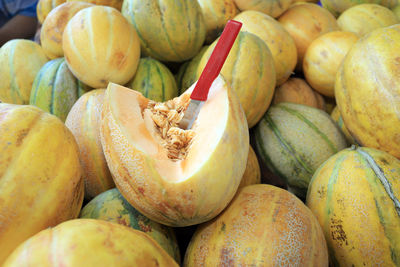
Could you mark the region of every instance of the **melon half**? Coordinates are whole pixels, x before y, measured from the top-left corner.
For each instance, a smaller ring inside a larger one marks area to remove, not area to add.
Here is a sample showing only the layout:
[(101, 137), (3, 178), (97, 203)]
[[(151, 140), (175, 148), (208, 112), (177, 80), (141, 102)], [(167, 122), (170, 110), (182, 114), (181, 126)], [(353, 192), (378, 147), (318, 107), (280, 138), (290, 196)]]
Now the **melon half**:
[(101, 140), (106, 159), (117, 187), (129, 203), (150, 219), (166, 225), (175, 226), (188, 226), (208, 221), (220, 213), (227, 205), (235, 194), (245, 170), (249, 148), (249, 136), (246, 118), (237, 97), (220, 75), (211, 86), (207, 101), (203, 105), (195, 122), (190, 130), (183, 130), (176, 125), (182, 117), (189, 102), (189, 98), (194, 85), (179, 97), (163, 103), (153, 102), (134, 90), (110, 83), (106, 91), (102, 115)]

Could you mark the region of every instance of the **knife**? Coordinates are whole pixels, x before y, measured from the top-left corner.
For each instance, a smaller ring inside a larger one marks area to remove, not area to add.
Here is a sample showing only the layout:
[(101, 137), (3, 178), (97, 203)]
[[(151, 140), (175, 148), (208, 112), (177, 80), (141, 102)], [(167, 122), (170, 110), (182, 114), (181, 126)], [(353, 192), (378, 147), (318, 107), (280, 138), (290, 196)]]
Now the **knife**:
[(218, 76), (235, 40), (243, 23), (233, 20), (229, 20), (226, 25), (207, 63), (200, 76), (194, 89), (191, 94), (189, 104), (185, 112), (183, 117), (179, 123), (179, 127), (186, 130), (191, 128), (199, 113), (202, 106), (207, 99), (209, 90), (213, 82)]

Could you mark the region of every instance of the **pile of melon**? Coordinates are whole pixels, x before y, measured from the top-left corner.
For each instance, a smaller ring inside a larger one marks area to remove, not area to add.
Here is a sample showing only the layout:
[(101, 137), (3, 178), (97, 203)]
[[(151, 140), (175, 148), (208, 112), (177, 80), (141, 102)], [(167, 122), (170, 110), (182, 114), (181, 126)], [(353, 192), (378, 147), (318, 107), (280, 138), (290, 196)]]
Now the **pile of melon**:
[[(400, 4), (396, 1), (367, 1), (333, 0), (313, 1), (277, 0), (110, 0), (62, 1), (40, 0), (37, 6), (40, 34), (39, 42), (21, 39), (10, 40), (0, 48), (0, 265), (5, 266), (400, 266)], [(227, 22), (232, 19), (242, 23), (242, 27), (219, 74), (212, 83), (208, 96), (191, 128), (184, 129), (179, 126), (190, 103), (190, 96)]]

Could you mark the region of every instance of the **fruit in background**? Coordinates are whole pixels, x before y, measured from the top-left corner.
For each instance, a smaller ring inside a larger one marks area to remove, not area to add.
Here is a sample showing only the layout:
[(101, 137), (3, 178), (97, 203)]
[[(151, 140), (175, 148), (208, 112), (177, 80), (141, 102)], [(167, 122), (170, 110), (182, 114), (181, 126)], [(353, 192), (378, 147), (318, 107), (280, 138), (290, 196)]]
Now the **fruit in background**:
[(309, 182), (316, 169), (326, 160), (333, 155), (347, 146), (345, 137), (328, 114), (318, 109), (303, 105), (291, 103), (282, 103), (271, 106), (257, 126), (255, 130), (255, 137), (256, 149), (262, 161), (275, 173), (286, 180), (289, 190), (301, 198), (305, 198)]
[(66, 119), (65, 124), (70, 130), (74, 136), (80, 151), (80, 160), (83, 171), (83, 176), (85, 187), (85, 199), (91, 199), (101, 193), (115, 186), (104, 156), (100, 138), (101, 111), (102, 111), (104, 95), (105, 89), (97, 89), (86, 93), (79, 98), (70, 110)]
[(121, 11), (122, 3), (123, 5), (123, 0), (67, 0), (67, 2), (76, 2), (78, 1), (83, 2), (87, 2), (96, 5), (109, 6), (114, 8), (118, 10), (119, 11)]
[(296, 68), (297, 71), (302, 71), (303, 59), (309, 45), (318, 37), (327, 32), (339, 30), (335, 17), (325, 9), (313, 3), (299, 3), (292, 6), (284, 13), (280, 16), (278, 20), (293, 38), (297, 48), (297, 56), (298, 56)]
[(185, 255), (184, 266), (253, 266), (328, 266), (328, 251), (323, 232), (317, 220), (310, 210), (297, 198), (292, 194), (284, 190), (271, 185), (258, 184), (247, 186), (240, 190), (228, 207), (215, 219), (199, 226), (192, 238)]
[(399, 21), (400, 19), (400, 2), (399, 4), (392, 9), (392, 10), (398, 19)]
[(29, 104), (34, 105), (49, 113), (54, 115), (61, 119), (64, 122), (71, 108), (77, 100), (84, 92), (80, 86), (81, 84), (73, 75), (68, 68), (64, 58), (58, 58), (48, 62), (41, 68), (36, 77), (32, 86)]
[(106, 88), (109, 82), (125, 84), (132, 78), (136, 71), (140, 55), (140, 45), (138, 36), (132, 25), (124, 18), (120, 12), (113, 8), (104, 6), (93, 6), (79, 11), (68, 23), (63, 34), (63, 48), (65, 57), (68, 65), (72, 73), (80, 80), (84, 83), (94, 88)]
[(177, 267), (178, 265), (153, 239), (144, 233), (118, 224), (100, 220), (88, 219), (77, 219), (62, 223), (53, 228), (47, 229), (28, 239), (17, 248), (10, 256), (5, 263), (4, 267), (33, 265), (34, 266), (53, 266), (55, 262), (59, 265), (66, 266), (81, 266), (83, 261), (87, 267), (102, 266), (119, 266), (123, 267), (134, 266), (142, 266)]
[(292, 73), (297, 63), (297, 51), (295, 43), (293, 39), (290, 35), (277, 20), (267, 15), (257, 11), (243, 11), (233, 19), (243, 23), (241, 30), (255, 34), (265, 42), (271, 52), (274, 62), (276, 77), (276, 85), (281, 85), (287, 80)]
[(133, 89), (143, 94), (143, 96), (154, 101), (159, 102), (163, 102), (171, 99), (178, 96), (178, 89), (176, 83), (175, 78), (169, 69), (165, 65), (158, 61), (149, 57), (141, 58), (136, 72), (134, 76), (125, 86), (129, 88)]
[(181, 65), (178, 72), (176, 76), (177, 85), (179, 90), (179, 94), (181, 94), (191, 86), (197, 81), (197, 69), (201, 59), (204, 54), (209, 46), (203, 46), (197, 55), (189, 61)]
[(325, 102), (323, 97), (317, 92), (312, 89), (307, 83), (304, 79), (292, 77), (288, 79), (285, 83), (280, 86), (276, 87), (273, 100), (273, 104), (277, 104), (283, 102), (287, 102), (301, 104), (309, 106), (323, 110), (325, 110)]
[(362, 146), (375, 148), (387, 152), (400, 159), (400, 133), (399, 118), (400, 102), (398, 98), (400, 94), (400, 77), (399, 73), (400, 55), (400, 24), (378, 29), (363, 37), (351, 48), (343, 62), (336, 78), (335, 89), (335, 93), (336, 101), (344, 122), (347, 128), (355, 140)]
[(249, 10), (253, 10), (261, 12), (275, 18), (279, 17), (283, 12), (287, 10), (294, 1), (295, 0), (279, 0), (275, 1), (265, 0), (235, 0), (235, 2), (238, 7), (241, 11)]
[[(270, 105), (273, 95), (276, 82), (276, 76), (273, 59), (270, 51), (267, 45), (260, 38), (253, 34), (248, 32), (240, 32), (221, 70), (222, 75), (228, 84), (235, 92), (238, 97), (246, 115), (248, 126), (250, 128), (254, 126), (261, 118)], [(204, 54), (198, 66), (197, 73), (197, 77), (199, 77), (209, 58), (218, 40), (218, 38), (207, 50)]]
[(198, 0), (199, 6), (200, 4), (201, 11), (203, 15), (206, 28), (206, 43), (210, 43), (214, 41), (222, 32), (226, 23), (236, 15), (239, 11), (236, 6), (233, 0), (216, 1), (214, 0)]
[(135, 209), (127, 202), (116, 188), (114, 188), (100, 194), (83, 207), (81, 211), (80, 218), (93, 219), (98, 219), (120, 224), (143, 232), (152, 237), (170, 256), (174, 258), (176, 262), (180, 263), (180, 254), (179, 249), (173, 228), (166, 226), (150, 220)]
[(235, 194), (245, 170), (249, 147), (249, 133), (244, 113), (236, 96), (222, 77), (218, 77), (211, 86), (207, 101), (203, 105), (191, 130), (183, 130), (176, 126), (184, 109), (186, 109), (193, 86), (179, 97), (165, 103), (153, 103), (135, 91), (111, 83), (106, 91), (102, 115), (101, 139), (106, 159), (118, 189), (127, 201), (148, 218), (163, 224), (173, 226), (189, 226), (209, 220), (218, 215), (227, 205)]
[(198, 53), (204, 42), (206, 33), (206, 25), (199, 5), (197, 1), (189, 0), (127, 0), (123, 2), (122, 13), (137, 31), (140, 38), (141, 48), (143, 55), (150, 56), (161, 61), (182, 62), (192, 58)]
[(348, 9), (339, 16), (337, 20), (339, 27), (342, 31), (354, 32), (357, 36), (361, 37), (370, 32), (376, 29), (389, 26), (400, 23), (400, 21), (393, 12), (389, 9), (380, 5), (376, 4), (362, 4), (354, 6)]
[(0, 213), (0, 265), (11, 252), (22, 242), (31, 236), (42, 230), (78, 216), (83, 200), (83, 181), (81, 177), (81, 167), (79, 161), (79, 151), (73, 136), (60, 120), (54, 116), (44, 112), (36, 107), (25, 105), (16, 105), (0, 103)]
[(36, 43), (30, 40), (18, 39), (14, 39), (9, 41), (1, 47), (0, 52), (0, 101), (3, 102), (15, 104), (28, 104), (33, 82), (37, 74), (41, 68), (48, 60), (42, 48)]
[(362, 4), (365, 3), (370, 3), (379, 4), (386, 7), (391, 8), (393, 8), (398, 2), (398, 0), (321, 0), (321, 2), (322, 6), (328, 10), (336, 17), (337, 17), (346, 10), (356, 5)]
[(42, 24), (49, 13), (49, 12), (57, 6), (65, 2), (65, 0), (39, 0), (36, 7), (37, 17), (40, 24)]
[(359, 37), (354, 33), (342, 31), (334, 31), (322, 35), (314, 40), (309, 46), (304, 57), (303, 64), (303, 71), (306, 79), (313, 89), (328, 97), (334, 97), (334, 88), (336, 76), (339, 67), (350, 48), (355, 44)]
[(348, 143), (351, 144), (356, 144), (356, 142), (349, 132), (344, 123), (339, 110), (337, 106), (336, 106), (331, 113), (331, 115), (332, 119), (336, 122), (338, 126), (341, 130), (345, 136)]
[(388, 153), (370, 148), (358, 148), (354, 146), (342, 151), (329, 159), (316, 171), (310, 184), (307, 200), (307, 205), (316, 216), (324, 232), (328, 245), (332, 266), (356, 266), (371, 265), (400, 266), (400, 260), (400, 161)]
[(79, 11), (85, 8), (92, 6), (91, 4), (83, 2), (74, 2), (70, 3), (64, 3), (58, 6), (51, 11), (48, 15), (43, 23), (40, 34), (40, 39), (41, 45), (46, 55), (51, 59), (53, 59), (64, 56), (62, 45), (62, 36), (65, 28), (69, 20)]
[(256, 184), (260, 184), (261, 182), (261, 172), (257, 157), (255, 153), (255, 152), (251, 146), (249, 146), (249, 151), (248, 155), (246, 168), (238, 188), (239, 191), (239, 189), (248, 185)]

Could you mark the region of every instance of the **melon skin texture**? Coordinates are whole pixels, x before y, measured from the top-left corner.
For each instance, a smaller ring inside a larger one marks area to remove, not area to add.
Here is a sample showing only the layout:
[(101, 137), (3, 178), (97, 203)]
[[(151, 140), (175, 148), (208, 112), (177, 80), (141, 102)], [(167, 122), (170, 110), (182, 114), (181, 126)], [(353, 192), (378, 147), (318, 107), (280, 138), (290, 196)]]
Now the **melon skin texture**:
[(195, 56), (203, 45), (206, 34), (206, 25), (199, 5), (197, 1), (189, 0), (126, 0), (123, 4), (121, 12), (135, 28), (139, 36), (141, 45), (141, 50), (143, 55), (151, 57), (161, 61), (170, 62), (182, 62)]
[(115, 185), (105, 159), (100, 139), (101, 111), (102, 111), (105, 89), (95, 89), (81, 96), (73, 106), (67, 116), (65, 124), (73, 134), (79, 147), (80, 153), (80, 160), (82, 167), (85, 186), (85, 198), (90, 199), (109, 189), (115, 187)]
[[(101, 135), (101, 140), (107, 162), (117, 187), (126, 200), (148, 218), (163, 224), (173, 226), (187, 226), (197, 224), (212, 219), (224, 209), (235, 194), (245, 170), (249, 147), (249, 132), (243, 111), (236, 96), (220, 76), (214, 82), (210, 89), (208, 99), (202, 108), (196, 122), (196, 135), (190, 147), (187, 157), (181, 161), (173, 162), (167, 156), (164, 148), (155, 141), (151, 131), (153, 124), (147, 126), (143, 121), (139, 105), (146, 106), (147, 100), (133, 90), (110, 84), (106, 92), (102, 116)], [(189, 95), (194, 85), (184, 93)]]
[(51, 10), (65, 2), (67, 0), (39, 0), (37, 5), (36, 8), (37, 17), (40, 24), (43, 24), (44, 21), (47, 16), (50, 12)]
[(359, 5), (365, 3), (369, 3), (378, 4), (389, 8), (393, 8), (398, 2), (398, 0), (321, 0), (322, 7), (326, 8), (328, 10), (336, 17), (337, 17), (341, 14), (346, 10), (354, 6)]
[(80, 211), (83, 199), (83, 183), (81, 166), (79, 162), (79, 151), (73, 135), (57, 117), (44, 112), (37, 107), (25, 105), (16, 105), (0, 103), (0, 237), (0, 266), (7, 256), (21, 243), (33, 235), (46, 228), (55, 226), (64, 221), (76, 218)]
[(286, 190), (270, 185), (259, 184), (244, 187), (240, 190), (227, 208), (215, 219), (199, 226), (192, 238), (187, 249), (183, 266), (187, 267), (198, 266), (264, 266), (268, 267), (277, 266), (328, 266), (328, 252), (326, 242), (321, 227), (312, 212), (297, 198)]
[(294, 2), (294, 0), (235, 0), (235, 2), (238, 7), (241, 11), (249, 10), (253, 10), (261, 12), (266, 14), (272, 17), (276, 18), (278, 17), (288, 9)]
[(400, 89), (400, 25), (398, 24), (389, 27), (378, 29), (363, 37), (351, 48), (343, 62), (336, 76), (335, 89), (335, 95), (336, 101), (346, 127), (357, 143), (363, 146), (374, 148), (388, 152), (398, 158), (400, 158), (400, 136), (399, 117), (400, 103), (399, 99)]
[(178, 89), (176, 83), (175, 78), (169, 69), (165, 65), (158, 61), (149, 57), (141, 58), (139, 62), (138, 68), (134, 76), (125, 86), (132, 89), (142, 93), (144, 97), (153, 100), (157, 102), (163, 102), (171, 99), (178, 96)]
[(29, 40), (19, 39), (13, 39), (3, 45), (0, 50), (0, 101), (3, 102), (13, 104), (28, 104), (29, 102), (30, 95), (33, 82), (37, 74), (41, 68), (48, 60), (41, 46), (34, 42)]
[(279, 22), (275, 19), (258, 11), (249, 10), (247, 11), (243, 11), (233, 19), (243, 23), (241, 30), (255, 34), (266, 43), (273, 57), (276, 75), (276, 85), (282, 85), (290, 76), (292, 74), (297, 62), (297, 49), (294, 40)]
[(353, 137), (351, 135), (348, 130), (344, 124), (342, 117), (339, 110), (337, 106), (335, 106), (330, 115), (331, 115), (332, 119), (336, 122), (338, 126), (345, 136), (348, 143), (356, 145), (357, 144)]
[(343, 60), (347, 53), (356, 42), (359, 39), (357, 35), (351, 32), (345, 31), (333, 31), (322, 35), (313, 41), (308, 47), (303, 60), (303, 72), (306, 79), (313, 89), (328, 97), (334, 98), (334, 89), (336, 74)]
[(34, 105), (49, 113), (54, 115), (61, 119), (64, 122), (70, 110), (81, 94), (82, 95), (85, 91), (81, 84), (73, 75), (68, 68), (64, 58), (59, 58), (47, 62), (40, 70), (36, 77), (32, 86), (32, 91), (31, 91), (29, 104)]
[(149, 219), (136, 210), (127, 202), (116, 188), (105, 191), (98, 195), (82, 208), (80, 218), (105, 220), (111, 222), (116, 223), (144, 232), (155, 240), (170, 256), (174, 258), (177, 263), (180, 263), (180, 253), (179, 249), (173, 228), (160, 224)]
[(335, 123), (327, 113), (318, 109), (303, 105), (291, 103), (280, 103), (271, 107), (257, 126), (255, 130), (255, 141), (258, 154), (271, 171), (283, 178), (287, 183), (289, 190), (302, 199), (306, 196), (308, 185), (316, 169), (327, 159), (339, 151), (347, 147), (346, 139)]
[(308, 206), (316, 216), (324, 232), (328, 245), (331, 266), (400, 266), (400, 258), (400, 161), (386, 152), (370, 148), (352, 146), (336, 154), (319, 167), (311, 180), (306, 202)]
[(255, 152), (251, 146), (249, 146), (249, 151), (246, 168), (240, 183), (239, 186), (238, 190), (248, 185), (256, 184), (260, 184), (261, 182), (261, 172), (257, 157), (255, 153)]
[(105, 6), (93, 6), (79, 11), (70, 19), (65, 28), (62, 39), (62, 44), (66, 61), (71, 71), (79, 80), (93, 88), (106, 88), (109, 82), (124, 84), (128, 82), (134, 75), (138, 65), (140, 54), (140, 43), (138, 35), (132, 25), (123, 17), (121, 13), (114, 8)]
[(59, 58), (64, 56), (64, 52), (62, 46), (62, 40), (63, 32), (69, 20), (79, 11), (85, 8), (93, 6), (91, 4), (83, 2), (73, 2), (71, 3), (64, 3), (58, 6), (52, 10), (48, 15), (43, 23), (40, 33), (40, 42), (43, 49), (46, 55), (51, 59)]
[(142, 232), (117, 224), (100, 220), (88, 219), (78, 219), (65, 222), (54, 227), (45, 230), (30, 238), (20, 245), (6, 261), (3, 267), (24, 266), (38, 266), (49, 267), (57, 265), (60, 266), (82, 266), (82, 262), (86, 266), (90, 267), (107, 266), (118, 266), (125, 267), (138, 266), (161, 267), (178, 267), (178, 265), (153, 239)]
[(123, 0), (67, 0), (67, 2), (85, 2), (96, 5), (99, 5), (112, 7), (118, 10), (119, 11), (121, 11), (122, 6), (123, 2)]
[[(261, 118), (268, 108), (272, 100), (276, 83), (276, 73), (274, 65), (273, 57), (268, 47), (263, 40), (254, 34), (247, 32), (239, 32), (239, 33), (220, 72), (229, 85), (235, 92), (245, 112), (249, 128), (253, 127)], [(210, 57), (218, 39), (212, 43), (204, 54), (198, 66), (197, 74), (199, 78)]]
[(370, 32), (376, 29), (385, 27), (400, 23), (400, 20), (396, 16), (390, 9), (380, 5), (376, 4), (362, 4), (354, 6), (348, 9), (339, 16), (337, 20), (339, 27), (342, 31), (352, 32), (356, 34), (361, 37)]

